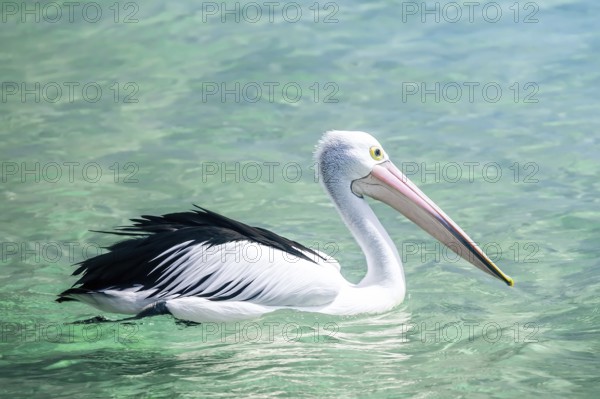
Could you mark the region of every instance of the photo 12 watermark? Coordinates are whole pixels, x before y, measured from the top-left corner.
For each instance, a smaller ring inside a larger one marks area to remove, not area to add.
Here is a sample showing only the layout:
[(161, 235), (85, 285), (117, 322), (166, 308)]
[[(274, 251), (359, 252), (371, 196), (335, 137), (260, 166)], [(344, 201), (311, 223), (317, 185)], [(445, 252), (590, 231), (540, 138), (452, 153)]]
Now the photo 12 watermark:
[(49, 104), (62, 103), (74, 103), (79, 101), (83, 101), (89, 103), (97, 103), (103, 99), (116, 103), (129, 104), (139, 103), (139, 85), (135, 82), (98, 82), (92, 81), (80, 82), (76, 81), (62, 82), (44, 82), (34, 81), (30, 82), (20, 81), (4, 81), (0, 83), (0, 103), (45, 103)]
[(443, 323), (442, 322), (431, 322), (409, 323), (403, 323), (401, 326), (401, 336), (404, 342), (419, 342), (425, 344), (429, 344), (467, 342), (483, 341), (489, 344), (495, 344), (500, 342), (527, 343), (533, 343), (538, 342), (540, 328), (537, 322), (528, 322), (522, 323), (516, 322), (511, 325), (504, 326), (494, 321), (478, 322), (460, 321)]
[(217, 261), (224, 264), (228, 263), (241, 264), (273, 264), (281, 260), (289, 264), (305, 261), (322, 264), (327, 263), (337, 263), (335, 257), (339, 252), (339, 246), (335, 241), (323, 242), (316, 241), (303, 245), (309, 250), (301, 249), (294, 249), (298, 252), (287, 251), (267, 245), (252, 241), (236, 241), (220, 245), (202, 246), (195, 252), (195, 257), (202, 262), (211, 263)]
[(26, 183), (48, 183), (52, 184), (61, 183), (76, 183), (81, 182), (90, 183), (109, 182), (129, 184), (140, 183), (137, 175), (139, 171), (139, 164), (135, 162), (115, 162), (111, 164), (101, 164), (97, 162), (69, 161), (52, 161), (48, 162), (26, 161), (2, 161), (0, 164), (0, 181), (3, 183), (11, 182)]
[(125, 344), (135, 343), (139, 341), (139, 334), (140, 326), (135, 323), (121, 323), (117, 322), (113, 323), (87, 323), (83, 324), (73, 323), (51, 322), (18, 322), (0, 321), (0, 343), (4, 344), (11, 343), (38, 343), (42, 342), (51, 343), (84, 343), (111, 342)]
[(456, 82), (421, 82), (411, 81), (401, 83), (401, 99), (402, 103), (416, 102), (427, 103), (497, 103), (504, 98), (515, 103), (534, 104), (539, 102), (538, 94), (539, 90), (539, 85), (535, 82), (513, 82), (509, 84), (504, 84), (497, 82), (490, 81), (486, 82), (468, 81)]
[(497, 183), (501, 181), (512, 181), (513, 183), (534, 184), (539, 183), (538, 174), (540, 168), (538, 162), (514, 162), (507, 166), (504, 166), (497, 162), (492, 161), (488, 162), (471, 161), (455, 162), (435, 162), (431, 163), (425, 162), (418, 163), (409, 161), (400, 163), (400, 169), (406, 177), (413, 181), (421, 183), (438, 183), (443, 182), (450, 183), (483, 181), (487, 183)]
[(246, 343), (250, 342), (257, 343), (293, 343), (301, 340), (318, 343), (334, 342), (339, 329), (338, 323), (332, 322), (326, 322), (322, 323), (316, 322), (310, 325), (304, 325), (294, 322), (289, 322), (283, 323), (271, 321), (237, 322), (233, 323), (217, 322), (206, 322), (196, 327), (199, 333), (198, 337), (201, 342), (217, 341), (223, 343)]
[(403, 23), (413, 22), (428, 23), (468, 23), (472, 24), (477, 22), (494, 23), (499, 23), (505, 21), (511, 22), (515, 24), (534, 24), (539, 22), (538, 16), (540, 8), (538, 3), (529, 1), (523, 2), (485, 2), (471, 1), (457, 2), (405, 1), (400, 4), (401, 12), (401, 19)]
[(97, 23), (108, 21), (117, 24), (134, 24), (139, 22), (138, 15), (140, 8), (139, 3), (130, 1), (124, 2), (108, 2), (104, 3), (91, 1), (57, 1), (44, 2), (36, 1), (3, 1), (0, 5), (0, 21), (4, 24), (20, 24), (43, 23), (47, 24), (66, 23), (74, 23), (82, 21), (86, 23)]
[[(451, 246), (447, 246), (435, 241), (404, 240), (401, 245), (401, 256), (403, 262), (413, 261), (424, 263), (431, 261), (438, 263), (455, 263), (465, 259), (474, 261), (475, 255), (474, 254), (458, 245)], [(494, 262), (506, 261), (516, 263), (539, 263), (540, 249), (539, 243), (531, 241), (514, 241), (505, 243), (493, 242), (472, 242), (477, 246)]]
[(287, 82), (266, 81), (262, 82), (202, 82), (201, 91), (201, 99), (203, 103), (215, 102), (226, 103), (256, 103), (260, 102), (275, 103), (285, 103), (294, 104), (303, 100), (318, 103), (338, 103), (339, 99), (337, 96), (340, 89), (337, 83), (333, 82), (314, 82), (303, 85), (297, 82)]
[(273, 183), (280, 181), (288, 183), (298, 183), (306, 172), (300, 164), (296, 162), (286, 162), (270, 161), (256, 162), (252, 161), (248, 162), (222, 162), (208, 161), (201, 163), (201, 179), (202, 183), (206, 183), (212, 180), (224, 183), (256, 183), (260, 182)]
[(225, 23), (243, 23), (254, 24), (263, 22), (272, 24), (277, 22), (294, 23), (305, 21), (315, 23), (330, 24), (339, 23), (338, 15), (341, 6), (336, 2), (280, 2), (276, 1), (256, 2), (222, 2), (206, 1), (202, 3), (201, 11), (202, 23), (216, 22)]

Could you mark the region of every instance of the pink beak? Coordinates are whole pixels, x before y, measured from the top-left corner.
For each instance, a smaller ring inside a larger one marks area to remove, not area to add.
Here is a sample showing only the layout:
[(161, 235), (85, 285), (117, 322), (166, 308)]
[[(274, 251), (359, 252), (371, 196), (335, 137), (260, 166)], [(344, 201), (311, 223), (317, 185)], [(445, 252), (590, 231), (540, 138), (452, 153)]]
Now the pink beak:
[(487, 273), (503, 281), (510, 286), (514, 285), (514, 280), (501, 271), (461, 228), (450, 218), (389, 160), (375, 166), (369, 175), (363, 178), (353, 181), (351, 188), (354, 193), (360, 196), (367, 195), (383, 202), (394, 208), (465, 260)]

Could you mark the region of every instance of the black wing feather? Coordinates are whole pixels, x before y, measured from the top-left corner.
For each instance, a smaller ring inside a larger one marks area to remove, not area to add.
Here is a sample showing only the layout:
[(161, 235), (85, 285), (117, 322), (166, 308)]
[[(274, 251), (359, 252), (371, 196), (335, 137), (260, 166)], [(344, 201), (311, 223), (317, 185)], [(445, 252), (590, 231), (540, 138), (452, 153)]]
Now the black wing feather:
[[(118, 242), (108, 247), (109, 252), (83, 261), (72, 275), (81, 275), (73, 287), (60, 294), (57, 302), (72, 300), (68, 295), (85, 293), (110, 288), (125, 288), (140, 286), (144, 289), (154, 289), (168, 286), (172, 278), (163, 281), (159, 281), (168, 267), (180, 257), (175, 255), (167, 264), (157, 267), (163, 260), (156, 258), (171, 248), (189, 241), (189, 245), (206, 244), (210, 246), (245, 240), (250, 241), (281, 250), (300, 258), (313, 262), (306, 253), (322, 258), (318, 253), (296, 242), (283, 237), (263, 228), (253, 227), (195, 205), (199, 209), (186, 212), (173, 213), (160, 216), (143, 215), (141, 218), (131, 219), (134, 225), (118, 227), (116, 232), (102, 232), (112, 234), (132, 237), (124, 241)], [(200, 293), (196, 295), (215, 300), (223, 300), (218, 296), (219, 292), (227, 292), (226, 285), (209, 293)], [(202, 277), (196, 287), (211, 276)]]

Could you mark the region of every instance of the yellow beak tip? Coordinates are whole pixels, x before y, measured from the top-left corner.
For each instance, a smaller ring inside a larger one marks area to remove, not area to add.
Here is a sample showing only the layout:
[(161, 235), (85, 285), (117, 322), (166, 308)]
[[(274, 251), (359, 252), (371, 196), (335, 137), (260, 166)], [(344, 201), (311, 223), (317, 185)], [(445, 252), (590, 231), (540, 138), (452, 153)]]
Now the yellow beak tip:
[(514, 280), (512, 278), (508, 277), (507, 278), (507, 282), (509, 286), (513, 287), (514, 285)]

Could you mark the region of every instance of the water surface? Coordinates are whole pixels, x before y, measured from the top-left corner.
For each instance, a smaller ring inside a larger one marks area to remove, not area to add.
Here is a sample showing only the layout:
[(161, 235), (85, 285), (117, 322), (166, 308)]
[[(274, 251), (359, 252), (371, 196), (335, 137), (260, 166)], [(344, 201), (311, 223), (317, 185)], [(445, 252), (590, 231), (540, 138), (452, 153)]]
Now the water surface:
[[(470, 22), (466, 6), (459, 21), (451, 8), (439, 6), (439, 15), (423, 13), (418, 2), (358, 2), (301, 4), (299, 18), (292, 8), (274, 7), (272, 22), (268, 11), (240, 7), (238, 15), (225, 13), (220, 3), (190, 2), (94, 3), (103, 13), (99, 20), (92, 8), (74, 10), (72, 21), (65, 7), (60, 19), (42, 2), (37, 17), (4, 6), (0, 31), (0, 75), (3, 83), (0, 110), (2, 181), (0, 297), (1, 320), (0, 393), (16, 397), (81, 395), (91, 396), (212, 397), (251, 395), (262, 397), (514, 397), (516, 393), (552, 397), (591, 397), (598, 383), (599, 321), (598, 235), (599, 231), (598, 99), (600, 39), (597, 24), (598, 4), (588, 1), (500, 2), (476, 9)], [(511, 289), (454, 257), (388, 207), (371, 204), (403, 254), (408, 287), (407, 301), (389, 314), (338, 318), (284, 311), (242, 324), (183, 327), (168, 317), (156, 317), (134, 325), (70, 326), (63, 324), (100, 314), (82, 303), (55, 304), (54, 296), (74, 283), (71, 264), (96, 253), (115, 239), (90, 231), (126, 224), (130, 217), (189, 209), (192, 202), (335, 254), (347, 279), (358, 282), (365, 272), (364, 259), (315, 179), (311, 151), (326, 129), (366, 130), (376, 135), (397, 164), (486, 250), (517, 283)]]

